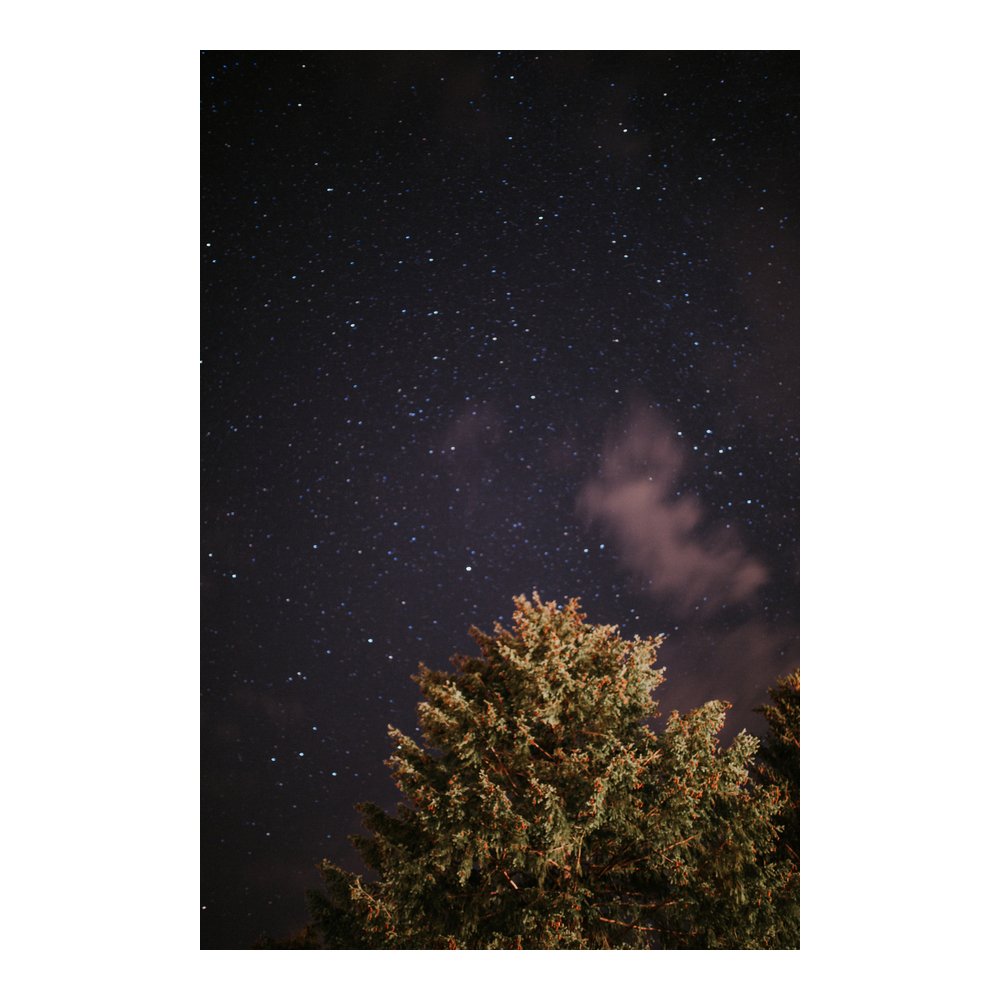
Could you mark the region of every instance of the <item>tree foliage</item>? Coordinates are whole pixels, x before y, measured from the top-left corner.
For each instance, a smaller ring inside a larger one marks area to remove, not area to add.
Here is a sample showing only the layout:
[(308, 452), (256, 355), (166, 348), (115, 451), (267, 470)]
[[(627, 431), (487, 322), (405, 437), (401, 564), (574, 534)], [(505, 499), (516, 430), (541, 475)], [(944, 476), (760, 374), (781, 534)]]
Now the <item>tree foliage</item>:
[(724, 749), (718, 739), (728, 705), (716, 700), (684, 715), (673, 712), (660, 733), (645, 724), (657, 711), (652, 695), (663, 678), (654, 665), (662, 637), (623, 639), (617, 627), (589, 625), (574, 599), (562, 607), (534, 598), (516, 598), (512, 630), (496, 625), (492, 635), (471, 629), (480, 655), (452, 657), (453, 671), (418, 670), (420, 742), (390, 727), (395, 750), (387, 762), (405, 799), (394, 817), (371, 803), (359, 807), (370, 835), (353, 839), (374, 880), (366, 880), (323, 861), (324, 892), (312, 896), (313, 932), (332, 948), (783, 948), (798, 947), (798, 865), (775, 854), (778, 812), (786, 801), (779, 786), (749, 778), (759, 742), (743, 731)]
[(799, 786), (800, 716), (800, 673), (797, 668), (793, 673), (781, 678), (769, 691), (772, 703), (758, 709), (768, 722), (769, 730), (762, 742), (759, 757), (759, 772), (764, 782), (778, 791), (781, 805), (775, 819), (781, 826), (779, 853), (799, 864)]

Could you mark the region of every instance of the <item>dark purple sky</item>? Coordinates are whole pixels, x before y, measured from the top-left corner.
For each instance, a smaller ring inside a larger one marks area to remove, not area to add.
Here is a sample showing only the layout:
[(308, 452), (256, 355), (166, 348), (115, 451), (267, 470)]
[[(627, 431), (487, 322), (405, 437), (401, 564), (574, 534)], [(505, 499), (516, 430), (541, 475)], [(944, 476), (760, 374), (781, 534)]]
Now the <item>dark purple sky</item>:
[(752, 711), (772, 681), (798, 663), (798, 53), (206, 53), (202, 56), (203, 86), (203, 514), (202, 947), (247, 947), (262, 933), (282, 935), (305, 922), (303, 893), (318, 884), (313, 865), (323, 857), (357, 868), (346, 834), (360, 830), (352, 804), (368, 798), (390, 808), (399, 798), (385, 771), (388, 722), (414, 732), (417, 662), (442, 667), (452, 652), (474, 650), (466, 629), (510, 617), (512, 595), (537, 589), (546, 600), (579, 596), (591, 621), (620, 623), (626, 635), (667, 633), (660, 657), (668, 676), (658, 693), (665, 711), (721, 696), (735, 703), (728, 732), (761, 725)]

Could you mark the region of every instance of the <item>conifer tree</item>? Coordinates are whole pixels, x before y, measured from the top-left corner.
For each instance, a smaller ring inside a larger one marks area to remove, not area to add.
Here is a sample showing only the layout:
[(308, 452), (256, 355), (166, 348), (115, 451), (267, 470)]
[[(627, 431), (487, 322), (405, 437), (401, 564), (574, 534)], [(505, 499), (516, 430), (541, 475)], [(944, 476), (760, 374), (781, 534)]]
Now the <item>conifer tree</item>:
[(370, 836), (354, 838), (364, 861), (378, 876), (370, 882), (323, 861), (326, 892), (312, 895), (313, 929), (333, 948), (777, 948), (798, 946), (796, 868), (774, 854), (779, 790), (748, 779), (758, 741), (742, 732), (723, 750), (717, 737), (729, 706), (716, 700), (684, 715), (672, 712), (662, 732), (654, 732), (644, 722), (656, 714), (652, 694), (663, 678), (654, 665), (662, 637), (623, 639), (617, 627), (588, 625), (576, 599), (561, 607), (518, 597), (511, 631), (497, 625), (492, 635), (471, 629), (480, 655), (452, 657), (453, 672), (418, 668), (420, 743), (390, 727), (395, 750), (388, 762), (405, 800), (394, 817), (370, 803), (360, 806)]
[(763, 781), (777, 789), (781, 796), (781, 806), (775, 818), (782, 828), (779, 840), (779, 853), (793, 860), (797, 866), (799, 862), (799, 789), (800, 731), (800, 672), (797, 668), (793, 673), (781, 678), (769, 691), (772, 703), (762, 706), (758, 710), (769, 723), (769, 731), (762, 741), (759, 757), (759, 771)]

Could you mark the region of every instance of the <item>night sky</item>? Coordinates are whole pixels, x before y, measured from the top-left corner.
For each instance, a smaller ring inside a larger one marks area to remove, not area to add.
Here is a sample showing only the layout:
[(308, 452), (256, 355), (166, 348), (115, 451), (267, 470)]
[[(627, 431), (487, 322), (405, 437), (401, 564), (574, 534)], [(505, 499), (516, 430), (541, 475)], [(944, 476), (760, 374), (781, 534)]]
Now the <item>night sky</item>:
[(475, 650), (467, 628), (510, 619), (513, 595), (537, 591), (547, 601), (579, 596), (591, 622), (620, 624), (625, 635), (663, 633), (661, 706), (685, 710), (716, 696), (735, 703), (725, 739), (742, 727), (763, 732), (754, 709), (775, 679), (798, 664), (798, 139), (797, 52), (491, 52), (205, 52), (202, 56), (202, 948), (248, 948), (263, 933), (279, 937), (305, 924), (304, 891), (320, 886), (315, 864), (324, 857), (361, 871), (347, 835), (362, 830), (353, 804), (370, 799), (390, 809), (400, 798), (386, 771), (387, 723), (415, 733), (416, 665), (445, 666), (451, 653)]

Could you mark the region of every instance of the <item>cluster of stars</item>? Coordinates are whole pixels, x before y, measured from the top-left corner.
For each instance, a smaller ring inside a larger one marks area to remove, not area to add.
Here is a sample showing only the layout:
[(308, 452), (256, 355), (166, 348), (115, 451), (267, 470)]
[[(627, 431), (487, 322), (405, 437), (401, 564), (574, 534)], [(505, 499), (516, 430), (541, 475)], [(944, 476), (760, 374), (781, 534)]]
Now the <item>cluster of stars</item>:
[(598, 473), (609, 437), (638, 405), (670, 426), (686, 457), (671, 492), (699, 506), (705, 531), (728, 529), (769, 571), (755, 609), (729, 610), (735, 628), (759, 627), (789, 643), (797, 628), (797, 63), (790, 53), (315, 53), (209, 53), (204, 53), (203, 474), (205, 947), (246, 947), (260, 933), (283, 934), (303, 919), (301, 900), (321, 856), (356, 868), (347, 834), (359, 831), (353, 803), (370, 799), (390, 808), (399, 798), (384, 767), (387, 723), (415, 733), (415, 665), (445, 666), (452, 651), (474, 652), (466, 631), (508, 614), (512, 595), (537, 589), (546, 599), (580, 596), (591, 620), (672, 635), (664, 656), (679, 699), (722, 696), (712, 650), (726, 644), (707, 595), (683, 613), (634, 573), (618, 539), (581, 515), (580, 492)]

